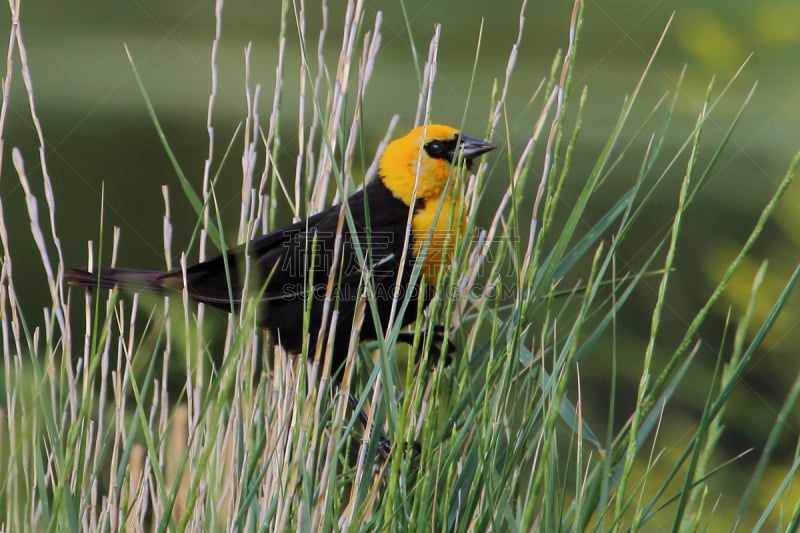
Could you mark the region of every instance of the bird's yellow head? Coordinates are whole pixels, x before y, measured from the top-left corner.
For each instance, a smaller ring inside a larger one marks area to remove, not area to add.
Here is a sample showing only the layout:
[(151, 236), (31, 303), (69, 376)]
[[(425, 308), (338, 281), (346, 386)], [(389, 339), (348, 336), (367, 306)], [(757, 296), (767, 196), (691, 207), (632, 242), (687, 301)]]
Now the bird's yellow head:
[(468, 166), (474, 158), (495, 148), (494, 144), (462, 135), (457, 129), (444, 125), (433, 124), (415, 128), (405, 136), (395, 140), (389, 144), (380, 160), (379, 173), (384, 183), (395, 196), (408, 205), (410, 205), (419, 170), (419, 178), (416, 198), (420, 200), (436, 199), (440, 196), (449, 178), (453, 174), (451, 166), (458, 160), (463, 160)]
[[(423, 262), (422, 273), (431, 280), (435, 281), (441, 268), (458, 238), (463, 235), (466, 228), (466, 214), (460, 198), (442, 194), (450, 176), (454, 174), (452, 166), (462, 160), (468, 168), (473, 159), (495, 148), (494, 144), (465, 136), (452, 127), (441, 125), (430, 125), (416, 128), (405, 136), (394, 141), (388, 146), (380, 160), (379, 173), (383, 183), (395, 197), (410, 207), (412, 198), (416, 199), (413, 209), (411, 241), (413, 257)], [(417, 188), (416, 198), (413, 193), (416, 184)]]

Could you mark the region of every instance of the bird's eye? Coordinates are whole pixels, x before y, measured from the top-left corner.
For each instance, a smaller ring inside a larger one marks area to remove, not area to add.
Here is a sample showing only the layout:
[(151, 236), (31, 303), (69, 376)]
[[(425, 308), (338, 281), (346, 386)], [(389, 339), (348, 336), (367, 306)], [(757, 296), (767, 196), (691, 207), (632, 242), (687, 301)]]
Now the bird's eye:
[(429, 154), (435, 157), (441, 155), (443, 152), (443, 145), (437, 141), (433, 141), (427, 144)]

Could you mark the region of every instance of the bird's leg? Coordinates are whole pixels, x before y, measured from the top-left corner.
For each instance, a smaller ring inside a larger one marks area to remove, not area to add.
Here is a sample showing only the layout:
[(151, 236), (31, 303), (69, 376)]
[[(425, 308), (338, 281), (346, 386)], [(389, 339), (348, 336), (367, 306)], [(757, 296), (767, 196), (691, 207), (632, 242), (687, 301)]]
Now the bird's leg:
[[(432, 326), (431, 337), (431, 342), (428, 361), (428, 368), (432, 369), (438, 362), (440, 355), (444, 352), (446, 366), (452, 363), (452, 355), (456, 349), (454, 344), (445, 339), (445, 327), (439, 323)], [(382, 463), (386, 463), (391, 456), (392, 448), (392, 441), (383, 434), (379, 434), (377, 449)], [(411, 451), (411, 465), (415, 470), (418, 466), (422, 448), (419, 442), (414, 441), (403, 445), (404, 454)], [(358, 408), (358, 400), (352, 393), (348, 393), (348, 403), (365, 429), (368, 424), (368, 418), (365, 412)], [(413, 346), (414, 338), (414, 332), (400, 332), (397, 337), (397, 341)], [(423, 351), (427, 341), (424, 333), (419, 346), (417, 356), (417, 361), (422, 360)]]
[[(456, 350), (455, 345), (449, 341), (445, 339), (445, 329), (443, 325), (439, 324), (433, 325), (431, 334), (432, 338), (429, 354), (428, 367), (431, 368), (435, 367), (438, 362), (440, 355), (444, 353), (445, 358), (444, 365), (449, 366), (452, 362), (452, 355)], [(397, 337), (397, 341), (412, 346), (414, 341), (414, 332), (400, 332)], [(425, 333), (424, 332), (418, 349), (417, 358), (418, 361), (422, 359), (422, 351), (426, 343)]]
[(348, 405), (355, 413), (362, 425), (366, 428), (368, 421), (367, 415), (365, 414), (363, 410), (358, 408), (358, 401), (356, 397), (352, 393), (348, 392)]

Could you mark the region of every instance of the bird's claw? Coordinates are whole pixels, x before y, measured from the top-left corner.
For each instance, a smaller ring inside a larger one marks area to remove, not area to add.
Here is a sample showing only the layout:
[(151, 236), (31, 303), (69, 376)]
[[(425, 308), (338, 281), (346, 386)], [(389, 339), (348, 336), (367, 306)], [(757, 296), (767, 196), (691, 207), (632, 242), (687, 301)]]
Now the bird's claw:
[[(421, 443), (414, 441), (406, 444), (403, 447), (403, 452), (404, 456), (410, 453), (409, 464), (411, 469), (416, 470), (419, 466), (422, 450)], [(391, 458), (392, 448), (392, 443), (386, 436), (380, 436), (377, 450), (379, 459), (375, 466), (378, 467), (388, 463)]]
[[(392, 442), (384, 435), (378, 436), (377, 451), (377, 457), (376, 468), (377, 468), (387, 463), (391, 457), (392, 449)], [(416, 441), (404, 444), (403, 451), (404, 455), (411, 451), (410, 463), (410, 467), (415, 470), (419, 465), (419, 460), (422, 450), (421, 444)], [(348, 403), (351, 409), (356, 410), (356, 415), (366, 429), (368, 423), (367, 416), (362, 410), (358, 409), (358, 400), (351, 392), (348, 396)]]

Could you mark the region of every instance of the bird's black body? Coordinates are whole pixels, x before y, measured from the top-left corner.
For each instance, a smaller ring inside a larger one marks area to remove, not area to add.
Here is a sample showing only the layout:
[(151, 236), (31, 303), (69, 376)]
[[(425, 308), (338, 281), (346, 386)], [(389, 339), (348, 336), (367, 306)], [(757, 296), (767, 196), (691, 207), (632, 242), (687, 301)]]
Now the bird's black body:
[[(335, 205), (302, 221), (259, 237), (224, 254), (186, 269), (186, 288), (189, 298), (227, 311), (238, 310), (245, 296), (259, 301), (258, 318), (260, 323), (287, 352), (298, 353), (303, 349), (304, 314), (309, 307), (308, 354), (313, 355), (323, 320), (326, 290), (332, 269), (336, 283), (331, 305), (337, 305), (337, 320), (334, 333), (330, 324), (333, 313), (329, 311), (326, 330), (334, 334), (332, 369), (337, 370), (347, 356), (355, 309), (364, 290), (364, 268), (375, 291), (376, 317), (368, 303), (360, 335), (361, 340), (376, 339), (376, 320), (385, 327), (389, 322), (396, 286), (400, 284), (397, 318), (404, 326), (414, 321), (418, 309), (419, 281), (411, 285), (414, 257), (410, 252), (404, 253), (409, 207), (393, 196), (381, 180), (375, 180), (347, 200), (355, 227), (355, 235), (344, 220), (337, 262), (335, 259), (336, 238), (341, 206)], [(178, 293), (184, 288), (183, 273), (180, 269), (167, 272), (104, 268), (98, 274), (76, 269), (67, 273), (68, 282), (77, 285), (124, 289), (162, 294)], [(400, 305), (410, 290), (407, 312), (400, 315)], [(405, 256), (402, 278), (398, 278), (401, 262)], [(433, 291), (425, 291), (426, 305)], [(357, 245), (362, 251), (363, 261), (358, 258)]]
[[(354, 316), (365, 290), (374, 289), (375, 308), (368, 304), (358, 340), (376, 339), (378, 326), (386, 328), (396, 304), (395, 321), (404, 326), (415, 320), (420, 301), (425, 308), (433, 294), (432, 287), (420, 295), (420, 277), (434, 282), (456, 235), (451, 234), (450, 221), (464, 229), (463, 199), (443, 196), (456, 163), (469, 167), (473, 159), (495, 148), (493, 144), (466, 136), (446, 125), (420, 126), (388, 145), (380, 159), (379, 178), (346, 200), (354, 231), (346, 221), (338, 231), (342, 205), (333, 206), (306, 219), (245, 243), (217, 257), (182, 270), (178, 269), (166, 272), (105, 268), (96, 273), (74, 268), (64, 276), (71, 285), (129, 290), (169, 295), (186, 290), (190, 299), (230, 311), (241, 309), (243, 301), (257, 302), (257, 320), (287, 352), (298, 353), (307, 345), (309, 355), (315, 354), (320, 337), (326, 345), (334, 334), (331, 364), (334, 371), (341, 367), (348, 353)], [(435, 344), (443, 345), (442, 328), (434, 328)], [(444, 245), (431, 239), (435, 232), (444, 232)], [(420, 261), (420, 275), (412, 282), (415, 261)], [(327, 300), (329, 279), (335, 280), (331, 300)], [(414, 338), (406, 332), (397, 338), (405, 343)], [(411, 214), (412, 229), (407, 243), (405, 236)], [(407, 303), (406, 311), (401, 313), (401, 303)]]

